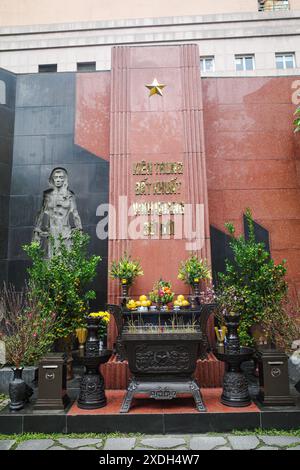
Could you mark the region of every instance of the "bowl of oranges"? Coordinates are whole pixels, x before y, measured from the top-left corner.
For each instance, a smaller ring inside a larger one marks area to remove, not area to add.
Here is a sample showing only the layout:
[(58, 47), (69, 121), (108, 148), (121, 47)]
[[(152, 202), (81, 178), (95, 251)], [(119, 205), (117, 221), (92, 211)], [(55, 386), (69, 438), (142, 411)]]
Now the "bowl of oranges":
[(152, 304), (151, 300), (148, 299), (146, 295), (141, 295), (139, 298), (139, 300), (130, 299), (126, 305), (126, 306), (129, 310), (148, 311), (148, 309), (151, 305)]
[(173, 306), (174, 304), (174, 309), (186, 308), (190, 306), (190, 304), (188, 300), (187, 299), (186, 300), (184, 295), (178, 295), (176, 300), (174, 301)]

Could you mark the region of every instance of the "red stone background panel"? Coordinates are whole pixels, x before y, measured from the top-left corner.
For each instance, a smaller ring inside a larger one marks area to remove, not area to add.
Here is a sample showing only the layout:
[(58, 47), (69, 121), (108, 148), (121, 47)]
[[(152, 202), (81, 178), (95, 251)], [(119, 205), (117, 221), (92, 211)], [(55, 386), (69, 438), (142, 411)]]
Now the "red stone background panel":
[(255, 220), (269, 231), (272, 254), (277, 263), (286, 258), (288, 269), (288, 276), (292, 288), (298, 288), (300, 284), (300, 196), (299, 178), (300, 136), (293, 133), (293, 115), (296, 105), (291, 101), (295, 95), (295, 84), (299, 77), (258, 77), (256, 78), (210, 78), (202, 80), (204, 115), (204, 126), (207, 166), (207, 176), (210, 223), (222, 231), (226, 221), (232, 221), (237, 225), (238, 233), (242, 233), (243, 227), (242, 217), (246, 208), (251, 207)]
[(109, 161), (109, 146), (110, 124), (110, 72), (100, 72), (98, 73), (85, 73), (77, 74), (76, 89), (76, 107), (75, 130), (75, 144), (79, 145), (95, 155)]

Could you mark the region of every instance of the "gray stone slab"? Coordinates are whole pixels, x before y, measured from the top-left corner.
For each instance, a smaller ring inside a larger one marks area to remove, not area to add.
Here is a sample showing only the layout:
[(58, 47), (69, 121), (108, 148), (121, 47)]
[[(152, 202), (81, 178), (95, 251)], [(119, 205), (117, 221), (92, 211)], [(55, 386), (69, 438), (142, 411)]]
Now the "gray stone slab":
[(7, 450), (11, 449), (12, 445), (13, 446), (15, 442), (15, 440), (0, 440), (0, 451), (3, 450)]
[(59, 446), (54, 446), (49, 449), (46, 450), (54, 451), (59, 450), (59, 451), (62, 450), (68, 450), (64, 448)]
[(272, 445), (277, 446), (284, 447), (289, 445), (299, 443), (300, 445), (300, 436), (299, 438), (290, 436), (260, 436), (260, 439), (266, 444), (272, 446)]
[(129, 450), (133, 449), (136, 443), (136, 439), (134, 438), (108, 438), (105, 443), (104, 450)]
[(51, 439), (37, 439), (35, 440), (28, 440), (21, 443), (17, 446), (17, 450), (46, 450), (54, 444), (54, 441)]
[(225, 438), (221, 437), (208, 436), (205, 436), (201, 437), (195, 437), (191, 438), (190, 443), (190, 449), (193, 450), (211, 450), (218, 446), (224, 445), (227, 443), (226, 442)]
[(234, 450), (249, 450), (254, 449), (259, 445), (259, 441), (257, 437), (252, 435), (248, 435), (250, 436), (227, 436), (230, 444)]
[(216, 450), (221, 451), (219, 450), (223, 451), (224, 450), (225, 451), (230, 450), (228, 451), (233, 450), (229, 447), (224, 446), (220, 447), (219, 447), (213, 450)]
[(80, 438), (76, 439), (66, 438), (60, 438), (59, 437), (58, 442), (65, 447), (67, 447), (73, 449), (86, 446), (100, 445), (102, 444), (102, 440), (101, 439), (91, 438)]
[(264, 450), (262, 451), (266, 450), (268, 451), (271, 450), (279, 450), (279, 448), (270, 446), (263, 446), (257, 449), (258, 450)]
[(171, 449), (186, 444), (185, 440), (183, 438), (179, 438), (168, 436), (164, 437), (148, 438), (141, 440), (141, 445), (146, 446), (157, 449)]

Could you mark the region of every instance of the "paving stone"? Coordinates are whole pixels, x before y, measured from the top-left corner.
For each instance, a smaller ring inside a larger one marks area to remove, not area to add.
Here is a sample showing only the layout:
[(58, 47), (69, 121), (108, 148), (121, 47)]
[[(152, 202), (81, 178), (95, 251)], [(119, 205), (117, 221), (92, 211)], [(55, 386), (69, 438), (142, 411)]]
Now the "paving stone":
[(260, 438), (265, 444), (269, 445), (273, 445), (283, 447), (292, 444), (300, 443), (300, 438), (289, 436), (260, 436)]
[(52, 451), (52, 450), (56, 451), (57, 450), (68, 450), (64, 448), (59, 446), (54, 446), (49, 449), (48, 450)]
[(142, 445), (157, 449), (171, 449), (178, 446), (183, 445), (187, 442), (182, 438), (170, 437), (166, 436), (168, 437), (160, 437), (143, 439), (141, 442)]
[(12, 449), (10, 448), (14, 445), (15, 441), (16, 440), (0, 440), (0, 450), (7, 450)]
[(134, 448), (136, 442), (136, 438), (108, 438), (105, 443), (104, 450), (130, 450)]
[(259, 445), (259, 441), (257, 437), (252, 435), (248, 435), (250, 436), (227, 436), (229, 441), (231, 445), (234, 450), (249, 450), (254, 449)]
[(211, 450), (218, 446), (226, 444), (226, 440), (222, 437), (204, 436), (202, 437), (195, 437), (191, 438), (190, 443), (190, 449), (193, 450)]
[(18, 445), (17, 450), (46, 450), (54, 444), (54, 441), (51, 439), (38, 439), (36, 440), (28, 440), (23, 442)]
[(73, 449), (80, 447), (87, 446), (96, 445), (96, 444), (100, 445), (102, 444), (102, 440), (101, 439), (89, 438), (80, 438), (76, 439), (66, 438), (61, 438), (57, 441), (61, 444), (66, 447)]
[(270, 446), (263, 446), (257, 449), (258, 450), (279, 450), (279, 448)]
[(233, 450), (229, 447), (224, 446), (220, 447), (219, 447), (213, 450), (223, 450), (227, 451), (228, 450)]

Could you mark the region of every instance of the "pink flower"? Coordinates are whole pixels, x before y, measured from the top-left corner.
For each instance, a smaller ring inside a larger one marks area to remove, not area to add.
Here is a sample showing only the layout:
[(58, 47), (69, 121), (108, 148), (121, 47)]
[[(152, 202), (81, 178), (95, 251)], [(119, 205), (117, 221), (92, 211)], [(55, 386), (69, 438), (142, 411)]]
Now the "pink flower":
[(37, 337), (37, 333), (33, 333), (33, 336), (34, 338)]

